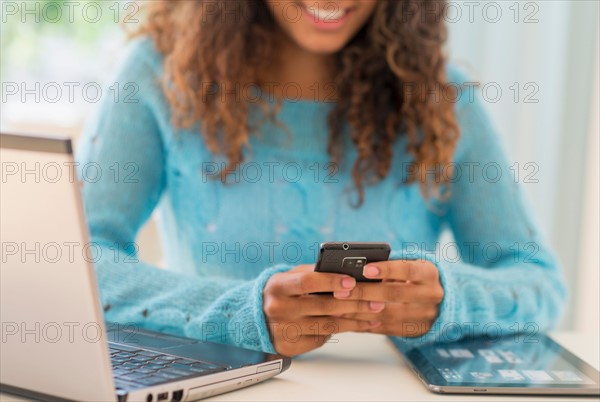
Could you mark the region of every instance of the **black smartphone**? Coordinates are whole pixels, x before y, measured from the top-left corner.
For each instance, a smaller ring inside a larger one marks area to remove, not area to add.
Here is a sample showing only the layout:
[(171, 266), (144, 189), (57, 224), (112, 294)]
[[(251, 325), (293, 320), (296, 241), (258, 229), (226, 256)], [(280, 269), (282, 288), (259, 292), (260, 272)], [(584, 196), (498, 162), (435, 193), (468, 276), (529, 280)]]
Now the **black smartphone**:
[(365, 278), (362, 273), (365, 265), (372, 262), (388, 261), (391, 249), (389, 243), (377, 242), (325, 242), (320, 245), (319, 257), (315, 267), (316, 272), (336, 273), (350, 275), (360, 282), (379, 282), (382, 280)]

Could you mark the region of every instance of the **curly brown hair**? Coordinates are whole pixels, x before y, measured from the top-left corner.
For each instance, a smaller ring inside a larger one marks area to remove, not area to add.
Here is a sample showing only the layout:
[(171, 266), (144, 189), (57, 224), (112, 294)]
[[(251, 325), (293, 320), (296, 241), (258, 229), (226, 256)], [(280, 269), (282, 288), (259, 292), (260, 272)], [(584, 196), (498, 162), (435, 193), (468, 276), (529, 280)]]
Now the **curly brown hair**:
[[(448, 188), (448, 169), (459, 137), (459, 131), (452, 100), (457, 89), (447, 82), (443, 48), (447, 33), (444, 21), (445, 0), (382, 0), (376, 6), (371, 18), (336, 56), (335, 85), (337, 100), (328, 120), (330, 135), (327, 149), (334, 163), (344, 156), (341, 147), (344, 121), (349, 123), (351, 139), (358, 152), (352, 168), (352, 177), (359, 195), (358, 205), (364, 201), (364, 185), (376, 182), (387, 176), (391, 168), (394, 142), (400, 134), (408, 136), (407, 151), (412, 158), (412, 168), (407, 171), (406, 184), (419, 182), (423, 194), (441, 196), (440, 187)], [(158, 50), (165, 56), (164, 89), (173, 113), (174, 124), (178, 127), (188, 128), (200, 122), (204, 139), (210, 151), (225, 156), (228, 162), (222, 177), (243, 161), (243, 151), (257, 128), (248, 123), (249, 105), (237, 96), (220, 97), (217, 91), (206, 91), (207, 86), (214, 88), (239, 88), (239, 83), (260, 83), (258, 72), (269, 64), (275, 49), (274, 38), (276, 23), (264, 0), (248, 0), (235, 2), (237, 18), (231, 18), (231, 0), (211, 0), (179, 1), (154, 1), (148, 11), (148, 19), (140, 33), (150, 36)], [(263, 100), (261, 105), (268, 115), (274, 116), (280, 103), (272, 108)]]

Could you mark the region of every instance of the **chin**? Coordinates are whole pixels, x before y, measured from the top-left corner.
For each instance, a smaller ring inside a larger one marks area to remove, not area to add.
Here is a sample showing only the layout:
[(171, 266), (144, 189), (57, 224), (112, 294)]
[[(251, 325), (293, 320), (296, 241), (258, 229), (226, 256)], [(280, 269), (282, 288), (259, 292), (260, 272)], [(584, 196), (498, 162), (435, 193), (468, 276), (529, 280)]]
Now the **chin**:
[(305, 49), (313, 53), (317, 54), (326, 55), (330, 55), (335, 54), (342, 50), (344, 44), (340, 45), (329, 45), (331, 46), (320, 44), (318, 44), (314, 46), (305, 46)]
[(337, 53), (342, 50), (348, 41), (343, 39), (335, 38), (316, 38), (309, 40), (305, 38), (296, 38), (295, 41), (299, 46), (307, 51), (318, 54), (329, 55)]

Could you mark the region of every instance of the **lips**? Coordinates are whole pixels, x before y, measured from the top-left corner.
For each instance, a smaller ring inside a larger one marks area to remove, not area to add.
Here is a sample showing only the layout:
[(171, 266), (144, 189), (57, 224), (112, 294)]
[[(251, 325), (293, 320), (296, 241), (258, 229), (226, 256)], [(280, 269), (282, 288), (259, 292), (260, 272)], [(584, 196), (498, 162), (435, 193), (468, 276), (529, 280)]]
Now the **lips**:
[(312, 16), (316, 21), (333, 22), (338, 21), (345, 17), (351, 9), (335, 8), (330, 7), (324, 9), (320, 8), (315, 5), (305, 6), (304, 8), (310, 16)]

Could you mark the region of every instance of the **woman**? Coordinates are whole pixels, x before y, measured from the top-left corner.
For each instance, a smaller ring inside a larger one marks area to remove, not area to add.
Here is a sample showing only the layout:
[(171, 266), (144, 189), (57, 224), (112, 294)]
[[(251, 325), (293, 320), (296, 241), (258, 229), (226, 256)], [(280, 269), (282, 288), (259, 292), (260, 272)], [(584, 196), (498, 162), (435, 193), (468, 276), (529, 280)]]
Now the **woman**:
[[(555, 324), (566, 294), (557, 265), (526, 208), (495, 133), (472, 86), (458, 72), (447, 66), (441, 50), (446, 36), (442, 3), (435, 0), (407, 1), (346, 0), (342, 1), (263, 0), (233, 2), (232, 1), (163, 1), (151, 7), (142, 37), (136, 41), (118, 73), (118, 85), (136, 89), (134, 97), (105, 102), (87, 129), (79, 157), (85, 163), (97, 163), (105, 174), (99, 179), (85, 183), (83, 191), (92, 238), (101, 248), (97, 269), (106, 319), (204, 339), (294, 356), (319, 347), (335, 332), (366, 331), (392, 336), (401, 345), (481, 334), (492, 335), (547, 329)], [(357, 283), (352, 277), (312, 272), (320, 241), (388, 241), (394, 249), (390, 261), (365, 267), (365, 276), (384, 279), (383, 283)], [(156, 208), (159, 212), (167, 271), (136, 260), (135, 235)], [(448, 227), (455, 241), (439, 245), (440, 235)]]

